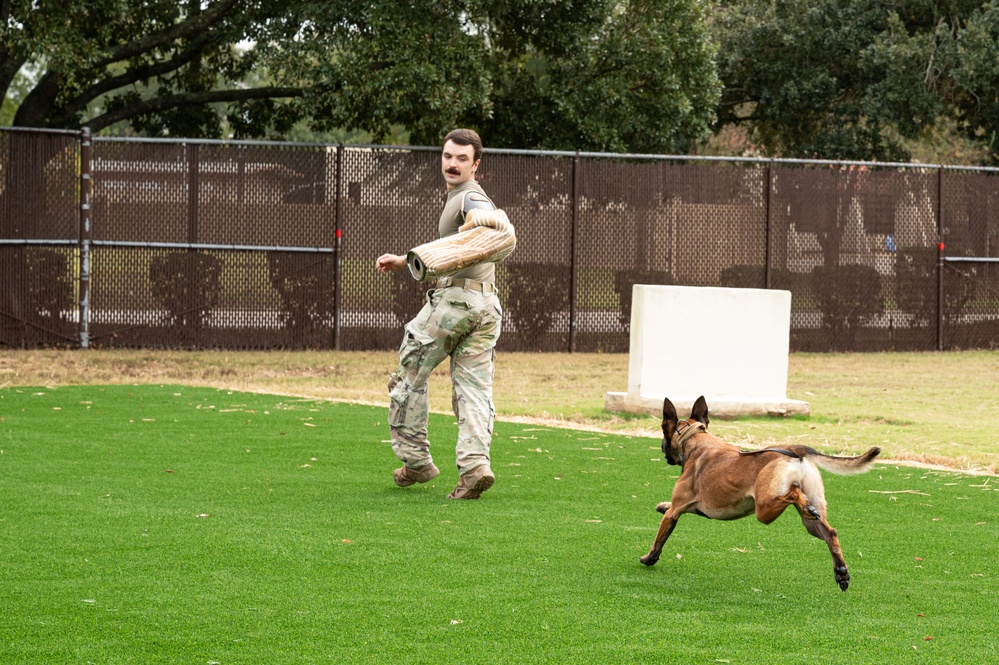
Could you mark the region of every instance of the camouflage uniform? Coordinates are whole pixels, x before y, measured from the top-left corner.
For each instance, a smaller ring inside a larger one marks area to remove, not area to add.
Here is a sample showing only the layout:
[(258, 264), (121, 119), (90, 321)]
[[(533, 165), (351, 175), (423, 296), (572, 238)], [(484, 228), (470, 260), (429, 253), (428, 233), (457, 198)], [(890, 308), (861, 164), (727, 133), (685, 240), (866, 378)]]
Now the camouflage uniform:
[[(495, 265), (483, 262), (452, 275), (453, 280), (467, 280), (468, 286), (449, 285), (429, 290), (427, 302), (417, 316), (405, 326), (405, 335), (399, 351), (399, 367), (390, 377), (388, 386), (390, 395), (389, 420), (393, 451), (406, 466), (416, 469), (432, 463), (428, 433), (428, 382), (431, 372), (447, 357), (451, 358), (452, 404), (459, 428), (456, 450), (456, 464), (461, 475), (490, 462), (489, 454), (495, 412), (492, 399), (495, 347), (501, 331), (502, 311), (495, 288)], [(476, 181), (471, 180), (450, 190), (440, 222), (440, 238), (456, 233), (463, 220), (462, 209), (466, 193), (489, 201)]]

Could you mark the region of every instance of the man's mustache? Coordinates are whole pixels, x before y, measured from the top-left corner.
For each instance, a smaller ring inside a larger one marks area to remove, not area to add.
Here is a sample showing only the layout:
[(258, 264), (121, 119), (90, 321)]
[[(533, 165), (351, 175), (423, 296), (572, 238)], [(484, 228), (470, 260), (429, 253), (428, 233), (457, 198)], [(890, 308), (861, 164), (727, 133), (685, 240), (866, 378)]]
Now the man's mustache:
[(446, 169), (446, 173), (454, 175), (459, 175), (461, 174), (460, 170), (454, 167), (453, 167)]

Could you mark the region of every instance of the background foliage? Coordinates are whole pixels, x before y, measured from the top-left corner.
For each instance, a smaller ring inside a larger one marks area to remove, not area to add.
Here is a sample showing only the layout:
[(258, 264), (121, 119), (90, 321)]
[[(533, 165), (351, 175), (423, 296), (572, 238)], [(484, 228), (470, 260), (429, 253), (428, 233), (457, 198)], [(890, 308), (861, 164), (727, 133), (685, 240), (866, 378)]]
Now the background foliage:
[(186, 0), (182, 2), (126, 0), (6, 1), (0, 4), (0, 125), (71, 128), (87, 125), (97, 131), (154, 135), (436, 144), (442, 134), (457, 124), (480, 129), (492, 146), (507, 148), (683, 153), (694, 152), (876, 160), (928, 159), (950, 163), (991, 163), (997, 160), (996, 128), (999, 123), (999, 9), (993, 1), (957, 0), (418, 0), (403, 3), (385, 0)]
[(886, 2), (882, 0), (735, 0), (720, 3), (715, 36), (720, 44), (718, 66), (724, 87), (718, 122), (743, 125), (758, 150), (766, 154), (843, 159), (907, 160), (911, 153), (905, 142), (931, 134), (939, 123), (949, 127), (957, 138), (974, 142), (993, 162), (996, 158), (997, 88), (999, 41), (999, 12), (993, 3), (968, 0)]
[(692, 0), (570, 0), (419, 0), (408, 2), (226, 0), (152, 3), (135, 0), (72, 0), (57, 5), (17, 0), (3, 3), (0, 84), (8, 101), (6, 112), (14, 126), (74, 127), (184, 136), (286, 137), (299, 122), (314, 132), (384, 141), (403, 137), (415, 144), (434, 144), (453, 125), (473, 126), (489, 136), (492, 146), (681, 152), (707, 136), (720, 90), (713, 59), (714, 47), (706, 26), (706, 4)]

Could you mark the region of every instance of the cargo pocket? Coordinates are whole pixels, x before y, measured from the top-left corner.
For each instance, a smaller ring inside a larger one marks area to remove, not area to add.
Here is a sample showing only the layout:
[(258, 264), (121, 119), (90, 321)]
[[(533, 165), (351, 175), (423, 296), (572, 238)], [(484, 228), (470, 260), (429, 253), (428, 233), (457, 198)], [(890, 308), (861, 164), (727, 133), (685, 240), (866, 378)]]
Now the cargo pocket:
[(389, 395), (392, 400), (390, 407), (390, 423), (394, 418), (393, 413), (404, 407), (404, 402), (414, 386), (419, 386), (421, 370), (435, 340), (417, 327), (414, 321), (406, 325), (404, 338), (399, 351), (399, 366), (390, 376), (388, 382)]

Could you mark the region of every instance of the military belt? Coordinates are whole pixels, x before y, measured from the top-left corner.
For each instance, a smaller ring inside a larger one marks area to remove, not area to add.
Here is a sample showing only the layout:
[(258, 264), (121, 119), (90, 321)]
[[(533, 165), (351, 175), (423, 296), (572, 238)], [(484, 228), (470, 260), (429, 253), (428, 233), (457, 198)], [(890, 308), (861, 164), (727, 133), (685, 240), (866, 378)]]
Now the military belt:
[(454, 287), (462, 288), (479, 291), (483, 293), (496, 293), (497, 291), (495, 284), (490, 282), (483, 282), (471, 279), (446, 277), (438, 280), (435, 288), (441, 289), (453, 286)]

